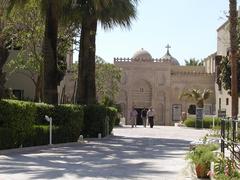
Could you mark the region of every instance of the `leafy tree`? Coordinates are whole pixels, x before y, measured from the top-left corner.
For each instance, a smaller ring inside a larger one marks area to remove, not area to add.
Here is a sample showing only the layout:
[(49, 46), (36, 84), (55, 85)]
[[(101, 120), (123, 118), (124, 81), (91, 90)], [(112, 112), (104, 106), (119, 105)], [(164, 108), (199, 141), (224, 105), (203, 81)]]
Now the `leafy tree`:
[(43, 95), (41, 90), (42, 86), (42, 76), (39, 72), (42, 70), (43, 60), (42, 54), (40, 49), (41, 49), (42, 42), (44, 30), (44, 23), (39, 8), (39, 1), (35, 0), (30, 0), (24, 7), (20, 8), (14, 8), (7, 19), (6, 24), (3, 31), (6, 35), (7, 45), (8, 48), (13, 49), (17, 47), (19, 51), (17, 55), (13, 60), (9, 61), (6, 68), (8, 72), (12, 73), (16, 71), (23, 74), (32, 80), (35, 87), (35, 96), (34, 100), (39, 101)]
[[(218, 70), (219, 72), (217, 76), (217, 83), (220, 90), (222, 86), (227, 92), (228, 90), (228, 94), (231, 95), (231, 63), (229, 57), (229, 51), (227, 56), (222, 56), (219, 65)], [(240, 96), (240, 68), (238, 68), (237, 69), (237, 82), (238, 80), (237, 86), (238, 92), (238, 96)], [(240, 41), (240, 21), (238, 20), (237, 38), (238, 47), (239, 47)], [(238, 56), (237, 65), (239, 67), (240, 67), (240, 60)]]
[(185, 65), (188, 66), (203, 66), (203, 61), (202, 60), (198, 60), (194, 58), (190, 58), (189, 60), (183, 60), (185, 61)]
[[(113, 105), (116, 95), (119, 91), (119, 87), (121, 78), (121, 70), (113, 64), (108, 63), (107, 64), (105, 60), (98, 56), (96, 56), (96, 82), (96, 92), (98, 99), (98, 101), (106, 105), (110, 105), (109, 104)], [(72, 68), (74, 73), (73, 78), (76, 79), (77, 79), (77, 72), (78, 66), (77, 64), (73, 64)]]
[(96, 91), (98, 98), (99, 102), (103, 102), (107, 100), (110, 101), (114, 101), (116, 95), (119, 91), (119, 87), (121, 78), (121, 70), (113, 64), (107, 63), (101, 58), (97, 56), (96, 57)]
[[(45, 102), (54, 104), (58, 103), (58, 99), (57, 86), (59, 82), (59, 75), (62, 73), (59, 71), (58, 64), (57, 43), (58, 28), (59, 22), (60, 17), (63, 17), (63, 14), (67, 12), (66, 10), (71, 11), (65, 8), (72, 4), (72, 0), (41, 0), (41, 9), (43, 10), (45, 19), (45, 28), (43, 48), (43, 54), (44, 64), (43, 69), (44, 79), (43, 83), (44, 95), (44, 100)], [(9, 3), (9, 10), (17, 4), (25, 4), (29, 0), (11, 0), (7, 1), (3, 0), (5, 2)], [(1, 62), (0, 65), (4, 64), (2, 60), (7, 59), (6, 52), (1, 49), (4, 49), (0, 47), (0, 58)], [(1, 45), (5, 43), (0, 43)], [(0, 32), (1, 35), (1, 29)]]
[[(228, 91), (229, 94), (231, 94), (231, 64), (228, 58), (229, 57), (222, 57), (222, 59), (219, 65), (220, 71), (220, 73), (217, 80), (218, 85), (223, 87), (226, 91)], [(239, 68), (237, 72), (238, 82), (239, 82), (238, 85), (238, 97), (240, 94), (240, 70)], [(240, 62), (238, 59), (238, 66), (240, 66)]]
[(8, 3), (7, 1), (0, 0), (0, 99), (3, 98), (4, 94), (4, 86), (6, 79), (5, 81), (5, 76), (6, 76), (4, 72), (3, 71), (3, 67), (6, 62), (9, 55), (9, 53), (6, 47), (5, 46), (5, 38), (2, 32), (3, 28), (3, 24), (5, 9), (7, 7)]
[(204, 101), (208, 99), (212, 93), (212, 91), (208, 89), (204, 89), (202, 92), (200, 89), (188, 89), (188, 90), (184, 92), (180, 95), (180, 99), (183, 99), (181, 98), (185, 97), (191, 100), (195, 101), (197, 107), (202, 108), (204, 107)]
[(79, 54), (78, 73), (78, 81), (76, 102), (80, 104), (92, 104), (96, 103), (96, 95), (95, 72), (95, 48), (96, 44), (95, 40), (97, 29), (97, 22), (99, 21), (104, 28), (112, 28), (116, 25), (119, 25), (123, 27), (129, 27), (132, 19), (136, 18), (136, 4), (137, 0), (80, 0), (78, 4), (77, 8), (81, 15), (80, 24), (81, 22), (80, 52)]
[[(21, 9), (17, 8), (13, 8), (12, 12), (10, 13), (5, 26), (4, 31), (6, 35), (8, 44), (8, 48), (20, 47), (17, 56), (7, 64), (8, 71), (13, 72), (17, 71), (25, 75), (30, 78), (35, 86), (35, 101), (43, 100), (42, 92), (43, 70), (43, 54), (41, 50), (44, 34), (44, 19), (39, 8), (40, 4), (39, 0), (29, 0), (27, 4), (23, 7)], [(67, 52), (71, 46), (71, 40), (73, 35), (71, 31), (74, 31), (70, 25), (68, 28), (62, 26), (59, 30), (58, 37), (58, 67), (59, 75), (64, 75), (66, 64), (66, 56)], [(57, 80), (60, 81), (61, 77)]]

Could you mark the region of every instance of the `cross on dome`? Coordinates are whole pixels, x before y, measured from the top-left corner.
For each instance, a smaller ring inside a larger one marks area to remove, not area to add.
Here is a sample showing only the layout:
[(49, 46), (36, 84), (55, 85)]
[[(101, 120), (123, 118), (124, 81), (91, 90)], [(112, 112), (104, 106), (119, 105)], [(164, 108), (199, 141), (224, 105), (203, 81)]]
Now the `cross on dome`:
[(168, 43), (166, 47), (167, 49), (167, 53), (169, 53), (169, 50), (171, 47)]

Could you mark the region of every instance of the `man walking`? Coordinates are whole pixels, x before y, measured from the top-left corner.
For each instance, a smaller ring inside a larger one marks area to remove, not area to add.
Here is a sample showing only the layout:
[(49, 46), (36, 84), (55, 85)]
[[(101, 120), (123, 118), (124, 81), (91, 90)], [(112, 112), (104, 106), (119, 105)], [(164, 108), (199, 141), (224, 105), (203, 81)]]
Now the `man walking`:
[(143, 126), (146, 128), (147, 112), (147, 108), (146, 110), (145, 106), (141, 112), (141, 117), (143, 122)]
[(131, 113), (130, 114), (130, 118), (132, 126), (133, 129), (134, 125), (136, 128), (136, 122), (138, 113), (134, 107), (133, 106)]
[(153, 128), (154, 124), (154, 118), (155, 112), (151, 106), (147, 113), (147, 117), (150, 125), (150, 128)]

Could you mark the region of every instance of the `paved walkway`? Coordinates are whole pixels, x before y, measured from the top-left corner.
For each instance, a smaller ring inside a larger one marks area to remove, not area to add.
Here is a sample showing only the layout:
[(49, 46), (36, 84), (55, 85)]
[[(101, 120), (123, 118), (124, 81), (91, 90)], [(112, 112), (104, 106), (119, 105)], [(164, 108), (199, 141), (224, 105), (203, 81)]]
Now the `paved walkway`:
[(58, 147), (36, 149), (28, 151), (24, 150), (19, 152), (11, 152), (4, 155), (0, 155), (0, 180), (17, 180), (40, 179), (60, 179), (65, 180), (84, 179), (94, 180), (111, 179), (125, 179), (174, 180), (184, 178), (180, 175), (186, 164), (184, 157), (189, 147), (189, 142), (205, 135), (208, 131), (204, 130), (196, 130), (188, 128), (178, 127), (164, 127), (160, 126), (152, 129), (139, 127), (135, 128), (126, 127), (114, 129), (114, 136), (99, 140), (91, 141), (84, 144), (74, 144), (62, 145)]

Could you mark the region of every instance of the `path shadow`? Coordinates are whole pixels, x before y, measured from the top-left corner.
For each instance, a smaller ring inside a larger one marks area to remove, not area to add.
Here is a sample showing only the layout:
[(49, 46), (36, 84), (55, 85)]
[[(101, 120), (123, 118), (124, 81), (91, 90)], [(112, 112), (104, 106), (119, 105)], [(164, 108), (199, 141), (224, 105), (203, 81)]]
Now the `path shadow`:
[(157, 175), (161, 176), (167, 174), (171, 174), (176, 175), (177, 171), (168, 170), (157, 167), (157, 162), (164, 161), (162, 162), (173, 161), (177, 158), (183, 158), (185, 153), (188, 149), (189, 141), (176, 139), (153, 138), (113, 136), (113, 137), (100, 140), (101, 141), (93, 141), (86, 144), (76, 144), (54, 148), (51, 148), (43, 150), (36, 150), (30, 153), (16, 153), (0, 156), (0, 174), (10, 175), (13, 174), (21, 173), (25, 174), (33, 179), (51, 179), (60, 178), (68, 174), (76, 176), (80, 179), (85, 177), (92, 178), (108, 178), (133, 179), (143, 175), (146, 176)]

